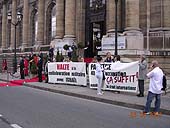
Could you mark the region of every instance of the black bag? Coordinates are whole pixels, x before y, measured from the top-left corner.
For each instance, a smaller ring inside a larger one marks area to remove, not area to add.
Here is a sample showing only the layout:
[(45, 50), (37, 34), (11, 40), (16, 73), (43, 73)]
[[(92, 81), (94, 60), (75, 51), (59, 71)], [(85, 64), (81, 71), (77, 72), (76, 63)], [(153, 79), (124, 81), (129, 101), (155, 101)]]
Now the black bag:
[(104, 70), (103, 72), (103, 80), (107, 79), (105, 77), (105, 75)]
[(165, 91), (167, 86), (167, 80), (165, 75), (163, 75), (162, 85), (163, 87), (161, 90)]

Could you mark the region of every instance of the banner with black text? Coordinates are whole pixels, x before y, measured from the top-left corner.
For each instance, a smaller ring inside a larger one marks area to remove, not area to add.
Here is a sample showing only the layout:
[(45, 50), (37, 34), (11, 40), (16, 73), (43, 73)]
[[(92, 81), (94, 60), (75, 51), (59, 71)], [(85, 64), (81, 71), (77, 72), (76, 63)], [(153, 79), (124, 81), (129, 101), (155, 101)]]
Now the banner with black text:
[(80, 85), (87, 86), (86, 71), (86, 64), (82, 62), (52, 62), (54, 63), (49, 63), (48, 66), (48, 71), (49, 83), (54, 83), (67, 84)]
[[(138, 82), (138, 72), (139, 68), (138, 64), (140, 64), (136, 61), (137, 62), (125, 63), (118, 62), (112, 63), (104, 63), (100, 65), (103, 66), (105, 74), (106, 79), (105, 80), (103, 88), (105, 90), (125, 91), (130, 92), (137, 92)], [(89, 74), (90, 88), (97, 88), (97, 79), (95, 75), (96, 65), (95, 63), (90, 63), (89, 66)]]

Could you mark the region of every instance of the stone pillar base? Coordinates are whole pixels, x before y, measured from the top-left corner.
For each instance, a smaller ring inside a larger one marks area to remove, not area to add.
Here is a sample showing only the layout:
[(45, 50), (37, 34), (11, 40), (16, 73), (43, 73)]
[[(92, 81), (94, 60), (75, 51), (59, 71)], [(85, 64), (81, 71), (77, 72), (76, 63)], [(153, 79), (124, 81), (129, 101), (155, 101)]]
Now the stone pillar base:
[(111, 34), (115, 33), (115, 29), (111, 29), (107, 31), (107, 34), (113, 33)]
[(20, 51), (23, 52), (25, 51), (25, 46), (21, 45), (23, 46), (18, 47), (22, 50)]
[(39, 52), (40, 50), (40, 45), (36, 44), (33, 46), (34, 52)]
[(54, 55), (58, 54), (57, 53), (58, 50), (61, 54), (61, 51), (63, 55), (66, 55), (66, 52), (63, 48), (63, 46), (67, 44), (67, 45), (71, 45), (70, 46), (74, 44), (75, 45), (76, 45), (75, 40), (76, 39), (74, 35), (65, 35), (63, 39), (62, 39), (59, 37), (55, 37), (55, 39), (51, 41), (50, 46), (50, 47), (54, 48)]
[(3, 51), (3, 48), (0, 48), (0, 53), (4, 52)]
[(126, 31), (122, 34), (124, 34), (126, 38), (126, 43), (127, 47), (125, 48), (130, 49), (143, 50), (144, 48), (144, 37), (142, 33), (143, 32), (137, 31), (140, 29), (136, 30), (138, 29), (133, 29)]
[(58, 51), (64, 55), (66, 55), (66, 53), (63, 48), (63, 47), (65, 44), (70, 45), (69, 43), (64, 41), (64, 40), (60, 38), (60, 39), (55, 38), (55, 39), (51, 41), (50, 46), (52, 48), (54, 48), (54, 55), (56, 55)]
[(65, 35), (63, 39), (64, 41), (65, 42), (70, 45), (77, 45), (75, 42), (76, 39), (74, 35)]
[(24, 47), (28, 47), (28, 44), (27, 43), (23, 43), (21, 47), (26, 48)]

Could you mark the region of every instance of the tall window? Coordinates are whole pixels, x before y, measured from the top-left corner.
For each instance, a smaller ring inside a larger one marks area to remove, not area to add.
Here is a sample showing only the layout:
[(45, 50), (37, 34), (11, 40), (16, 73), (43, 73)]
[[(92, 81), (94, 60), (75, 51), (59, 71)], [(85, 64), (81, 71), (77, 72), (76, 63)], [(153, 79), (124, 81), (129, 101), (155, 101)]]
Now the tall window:
[(52, 39), (54, 39), (56, 35), (56, 6), (54, 6), (52, 10), (52, 20), (51, 18), (52, 22), (51, 25), (52, 31), (51, 35)]
[(38, 11), (35, 15), (35, 43), (37, 40), (38, 28)]
[(37, 40), (38, 24), (38, 14), (37, 9), (35, 9), (32, 11), (31, 18), (31, 27), (30, 25), (31, 29), (31, 37), (32, 43), (31, 41), (31, 46), (35, 45), (35, 43)]
[[(2, 45), (2, 27), (0, 27), (0, 48)], [(0, 22), (0, 26), (2, 26), (2, 22)], [(1, 20), (2, 20), (2, 19), (1, 18)]]
[(55, 37), (56, 35), (56, 7), (54, 2), (52, 2), (49, 6), (46, 13), (47, 14), (46, 17), (46, 21), (47, 19), (46, 24), (47, 29), (46, 32), (46, 36), (47, 38), (46, 39), (46, 43), (48, 46)]

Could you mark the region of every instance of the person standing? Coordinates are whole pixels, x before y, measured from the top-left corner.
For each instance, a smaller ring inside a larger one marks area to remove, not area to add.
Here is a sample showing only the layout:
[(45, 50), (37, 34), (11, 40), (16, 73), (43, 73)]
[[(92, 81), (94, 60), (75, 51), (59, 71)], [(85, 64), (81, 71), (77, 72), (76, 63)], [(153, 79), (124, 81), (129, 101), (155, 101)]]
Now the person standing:
[(106, 60), (105, 58), (104, 62), (110, 62), (108, 63), (113, 62), (113, 58), (110, 52), (107, 52), (106, 55)]
[(28, 72), (29, 64), (27, 57), (24, 57), (24, 67), (25, 67), (24, 71), (24, 75), (27, 76), (28, 76)]
[(48, 83), (48, 65), (51, 61), (51, 58), (48, 58), (48, 60), (45, 65), (45, 75), (46, 79), (45, 83)]
[(115, 55), (113, 59), (113, 62), (118, 63), (120, 63), (120, 55)]
[(21, 79), (25, 79), (24, 70), (24, 60), (22, 56), (20, 58), (20, 65), (19, 63), (20, 69), (20, 73)]
[(96, 70), (95, 75), (97, 79), (97, 95), (101, 95), (104, 93), (101, 91), (102, 85), (103, 75), (103, 71), (104, 71), (101, 65), (102, 59), (103, 58), (99, 56), (97, 57)]
[[(113, 62), (118, 64), (122, 63), (120, 61), (120, 55), (115, 55), (113, 59)], [(118, 94), (121, 92), (119, 91), (113, 91)]]
[(139, 94), (136, 95), (139, 97), (144, 97), (144, 82), (146, 78), (147, 70), (147, 66), (146, 57), (143, 55), (140, 56), (139, 67), (139, 73), (138, 80)]
[(3, 71), (6, 71), (7, 69), (7, 60), (5, 59), (3, 59), (2, 66)]
[(52, 46), (49, 50), (49, 56), (52, 61), (54, 57), (54, 48)]
[(150, 68), (150, 72), (147, 75), (147, 76), (150, 80), (149, 86), (149, 90), (148, 92), (146, 105), (144, 110), (144, 114), (150, 114), (150, 108), (153, 98), (157, 99), (155, 101), (155, 103), (154, 114), (157, 115), (159, 114), (159, 112), (161, 101), (161, 95), (162, 91), (161, 90), (163, 86), (162, 85), (163, 75), (164, 75), (162, 70), (160, 69), (158, 65), (158, 61), (154, 60), (154, 62), (153, 60)]
[(37, 63), (38, 69), (38, 74), (39, 82), (42, 82), (42, 70), (43, 64), (41, 56), (38, 56), (38, 65)]

